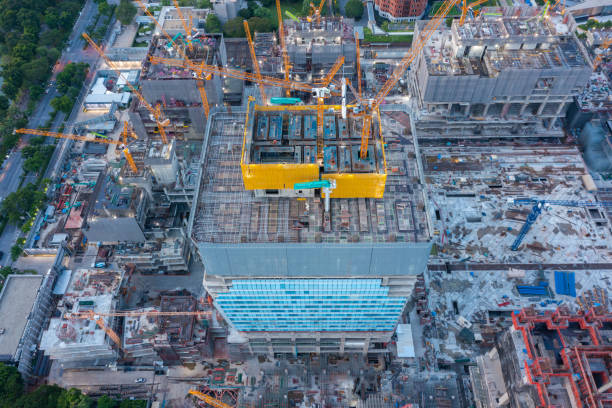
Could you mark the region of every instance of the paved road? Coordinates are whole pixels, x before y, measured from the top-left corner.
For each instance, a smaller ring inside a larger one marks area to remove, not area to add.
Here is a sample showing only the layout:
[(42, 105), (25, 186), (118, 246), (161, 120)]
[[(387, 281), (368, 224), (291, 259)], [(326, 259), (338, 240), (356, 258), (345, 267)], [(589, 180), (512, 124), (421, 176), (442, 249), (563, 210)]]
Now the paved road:
[[(84, 49), (85, 40), (81, 37), (87, 26), (94, 21), (97, 11), (97, 5), (91, 0), (87, 0), (75, 25), (72, 33), (68, 40), (67, 46), (54, 69), (51, 80), (53, 84), (39, 102), (31, 116), (28, 123), (28, 128), (36, 128), (45, 124), (48, 120), (53, 110), (49, 102), (54, 98), (59, 95), (54, 84), (57, 73), (61, 71), (68, 62), (88, 62), (93, 68), (99, 57), (95, 51), (90, 49)], [(0, 172), (0, 200), (18, 189), (21, 181), (23, 159), (20, 151), (16, 150), (11, 155)], [(0, 236), (0, 250), (6, 254), (0, 261), (0, 265), (5, 266), (11, 263), (10, 254), (10, 248), (15, 242), (19, 235), (20, 229), (12, 225), (8, 225)], [(65, 114), (59, 112), (50, 129), (56, 132), (65, 118)], [(57, 154), (64, 148), (64, 141), (62, 140), (59, 147), (55, 152), (49, 164), (49, 168), (54, 168), (57, 160), (61, 155)], [(31, 174), (24, 177), (24, 183), (35, 182), (37, 175)], [(55, 141), (48, 137), (45, 143), (49, 144)], [(24, 135), (25, 140), (29, 138)]]

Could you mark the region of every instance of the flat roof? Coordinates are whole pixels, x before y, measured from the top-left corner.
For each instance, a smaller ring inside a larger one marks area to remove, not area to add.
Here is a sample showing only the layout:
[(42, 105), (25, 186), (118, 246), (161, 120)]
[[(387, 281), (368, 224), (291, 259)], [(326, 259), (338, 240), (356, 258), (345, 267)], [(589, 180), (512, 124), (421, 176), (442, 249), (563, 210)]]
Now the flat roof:
[(0, 329), (5, 331), (0, 336), (0, 360), (5, 359), (8, 355), (8, 359), (12, 359), (15, 354), (27, 323), (29, 315), (33, 307), (40, 286), (43, 280), (43, 276), (39, 275), (9, 275), (0, 294)]
[[(192, 220), (192, 237), (198, 243), (274, 243), (278, 242), (309, 243), (347, 243), (428, 242), (428, 236), (422, 192), (418, 182), (417, 171), (412, 140), (407, 136), (410, 132), (408, 116), (404, 112), (382, 113), (388, 175), (383, 199), (365, 198), (331, 198), (331, 216), (324, 216), (323, 200), (316, 198), (257, 197), (254, 191), (245, 190), (240, 165), (240, 160), (245, 122), (245, 112), (214, 114), (204, 144), (203, 165), (198, 198), (194, 203), (194, 216)], [(349, 154), (343, 157), (339, 149), (334, 153), (342, 156), (330, 161), (329, 155), (340, 141), (326, 138), (326, 163), (331, 166), (346, 166), (345, 172), (350, 173), (350, 167), (355, 165), (354, 157)], [(304, 138), (293, 141), (294, 133), (289, 135), (290, 146), (302, 156), (308, 144)], [(268, 147), (275, 147), (282, 147), (282, 141)], [(286, 129), (295, 128), (289, 123)], [(351, 140), (346, 139), (347, 146)]]

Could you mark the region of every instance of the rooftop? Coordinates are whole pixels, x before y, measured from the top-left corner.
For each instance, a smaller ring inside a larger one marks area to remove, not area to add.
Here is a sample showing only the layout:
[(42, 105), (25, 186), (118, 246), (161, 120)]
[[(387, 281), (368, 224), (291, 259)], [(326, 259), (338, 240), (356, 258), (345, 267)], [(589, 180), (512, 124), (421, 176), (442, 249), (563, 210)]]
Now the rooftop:
[(12, 359), (15, 354), (34, 304), (38, 291), (44, 276), (36, 275), (9, 275), (0, 294), (0, 360)]
[(483, 13), (476, 18), (468, 21), (461, 27), (455, 19), (451, 29), (442, 26), (431, 38), (424, 50), (425, 59), (428, 65), (430, 75), (476, 75), (495, 78), (503, 69), (535, 69), (580, 68), (588, 65), (567, 25), (559, 15), (542, 19), (525, 16), (521, 17), (509, 16), (487, 16)]
[(440, 213), (435, 228), (439, 230), (444, 251), (439, 257), (454, 261), (469, 258), (474, 262), (501, 263), (569, 263), (604, 262), (612, 255), (610, 222), (602, 209), (571, 208), (562, 206), (552, 206), (539, 217), (523, 241), (519, 251), (511, 251), (510, 247), (532, 207), (514, 204), (514, 199), (524, 197), (555, 200), (597, 201), (595, 195), (584, 188), (582, 177), (587, 171), (580, 152), (573, 145), (535, 144), (522, 146), (421, 146), (424, 171), (434, 206)]
[[(302, 198), (284, 198), (258, 197), (251, 191), (245, 190), (240, 164), (245, 122), (244, 113), (214, 115), (206, 142), (200, 190), (192, 230), (193, 238), (198, 242), (218, 243), (315, 242), (339, 243), (360, 242), (425, 242), (428, 236), (420, 188), (415, 178), (416, 165), (410, 158), (414, 153), (412, 142), (405, 135), (410, 132), (400, 121), (383, 114), (386, 159), (388, 171), (383, 199), (365, 198), (331, 198), (331, 216), (324, 214), (322, 201), (314, 196)], [(254, 122), (253, 163), (312, 163), (316, 155), (316, 144), (312, 127), (315, 119), (310, 115), (292, 114), (285, 127), (281, 122), (285, 120), (276, 113), (264, 114), (259, 111)], [(370, 147), (378, 152), (365, 161), (358, 158), (360, 138), (359, 122), (350, 119), (346, 122), (328, 113), (325, 117), (325, 161), (323, 176), (344, 173), (374, 175), (384, 169), (380, 142), (371, 142)], [(281, 136), (281, 129), (286, 129), (288, 133)]]

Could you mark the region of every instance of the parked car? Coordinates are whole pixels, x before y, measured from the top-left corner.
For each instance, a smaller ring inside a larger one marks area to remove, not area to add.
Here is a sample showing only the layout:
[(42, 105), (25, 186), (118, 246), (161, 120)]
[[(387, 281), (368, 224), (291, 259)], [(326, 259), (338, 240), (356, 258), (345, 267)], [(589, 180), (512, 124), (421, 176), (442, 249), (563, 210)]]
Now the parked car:
[(142, 377), (138, 378), (134, 381), (137, 383), (144, 383), (146, 382), (146, 378)]

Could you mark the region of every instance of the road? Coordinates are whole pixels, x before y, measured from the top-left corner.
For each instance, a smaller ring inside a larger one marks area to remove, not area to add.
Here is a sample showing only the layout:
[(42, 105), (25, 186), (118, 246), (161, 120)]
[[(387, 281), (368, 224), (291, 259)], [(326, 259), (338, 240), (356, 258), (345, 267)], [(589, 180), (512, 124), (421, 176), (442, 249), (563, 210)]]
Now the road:
[[(37, 105), (28, 122), (28, 128), (36, 128), (44, 125), (48, 121), (53, 110), (50, 104), (51, 100), (59, 94), (55, 86), (55, 78), (68, 62), (87, 62), (94, 68), (99, 57), (95, 51), (90, 48), (84, 49), (85, 41), (81, 35), (97, 16), (97, 5), (91, 0), (87, 0), (68, 40), (67, 45), (53, 71), (51, 79), (52, 84)], [(15, 150), (6, 161), (0, 173), (0, 200), (3, 200), (6, 196), (19, 188), (23, 171), (22, 166), (24, 160), (19, 149)], [(5, 254), (0, 261), (0, 265), (5, 266), (11, 264), (10, 249), (19, 236), (20, 228), (8, 224), (0, 236), (0, 248)], [(55, 151), (49, 164), (49, 168), (54, 169), (60, 155), (59, 153), (64, 147), (64, 140), (60, 140), (59, 147)], [(60, 112), (56, 117), (51, 127), (51, 131), (57, 131), (67, 115)], [(36, 181), (37, 176), (29, 173), (24, 179), (24, 183)], [(80, 101), (76, 101), (74, 109), (80, 109)], [(46, 143), (54, 143), (53, 139), (47, 138)]]

